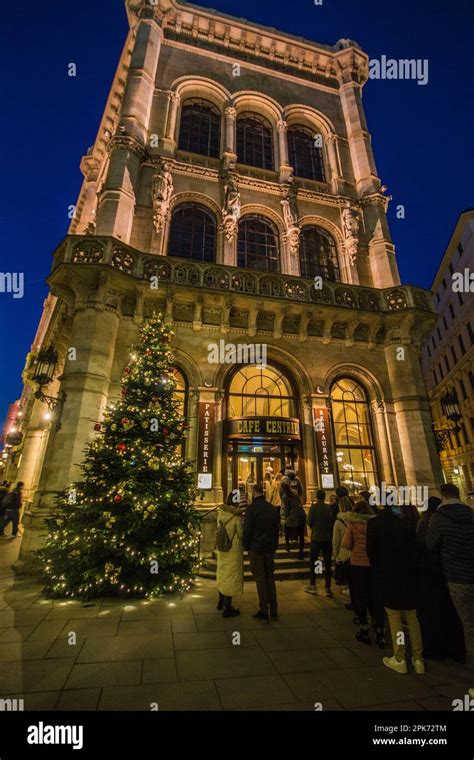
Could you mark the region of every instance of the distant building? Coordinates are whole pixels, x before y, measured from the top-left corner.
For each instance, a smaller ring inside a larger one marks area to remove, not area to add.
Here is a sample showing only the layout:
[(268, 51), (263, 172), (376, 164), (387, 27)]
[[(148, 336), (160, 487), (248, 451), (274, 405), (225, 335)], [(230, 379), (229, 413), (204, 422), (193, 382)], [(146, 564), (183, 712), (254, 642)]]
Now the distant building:
[[(435, 434), (438, 440), (442, 466), (446, 480), (455, 482), (460, 488), (465, 499), (474, 488), (474, 209), (470, 209), (460, 215), (439, 267), (432, 286), (434, 306), (439, 316), (424, 346), (422, 354), (422, 366), (430, 398)], [(451, 418), (447, 417), (454, 410)]]

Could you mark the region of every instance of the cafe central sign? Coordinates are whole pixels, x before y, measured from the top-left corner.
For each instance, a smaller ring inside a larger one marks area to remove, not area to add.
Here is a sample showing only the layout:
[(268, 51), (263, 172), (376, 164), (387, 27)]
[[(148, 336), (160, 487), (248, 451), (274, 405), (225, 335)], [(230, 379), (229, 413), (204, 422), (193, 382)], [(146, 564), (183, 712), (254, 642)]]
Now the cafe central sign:
[(300, 423), (298, 419), (292, 418), (256, 417), (246, 417), (242, 418), (233, 418), (228, 421), (228, 438), (241, 438), (258, 437), (300, 440)]

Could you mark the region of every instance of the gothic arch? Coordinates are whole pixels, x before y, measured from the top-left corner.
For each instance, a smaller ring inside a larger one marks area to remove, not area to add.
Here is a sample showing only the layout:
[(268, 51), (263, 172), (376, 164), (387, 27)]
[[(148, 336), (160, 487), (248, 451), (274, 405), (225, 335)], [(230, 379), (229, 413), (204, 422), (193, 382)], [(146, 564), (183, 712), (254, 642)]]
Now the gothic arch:
[(181, 105), (186, 98), (196, 97), (205, 99), (212, 103), (223, 113), (226, 105), (231, 97), (230, 92), (224, 87), (211, 79), (205, 77), (189, 76), (184, 76), (175, 80), (172, 84), (170, 89), (180, 96)]
[(336, 131), (333, 124), (325, 114), (315, 109), (302, 104), (294, 104), (285, 107), (283, 113), (289, 127), (298, 124), (306, 126), (316, 131), (320, 131), (323, 135), (325, 140), (331, 135), (335, 135)]
[(332, 367), (328, 370), (323, 378), (323, 387), (328, 394), (332, 384), (337, 378), (345, 376), (352, 377), (360, 383), (366, 391), (369, 402), (383, 402), (384, 398), (384, 392), (379, 380), (373, 373), (360, 365), (353, 363), (340, 363)]
[(342, 253), (344, 240), (340, 228), (334, 223), (324, 217), (321, 217), (317, 215), (306, 215), (299, 218), (299, 224), (302, 229), (305, 226), (314, 225), (320, 227), (330, 234), (331, 234), (335, 241), (338, 249), (338, 253)]
[(280, 240), (280, 244), (285, 231), (285, 225), (282, 217), (271, 208), (258, 204), (247, 204), (241, 208), (241, 212), (239, 221), (242, 221), (243, 217), (257, 215), (266, 218), (276, 226)]
[(183, 191), (172, 197), (170, 204), (170, 217), (177, 207), (186, 203), (196, 203), (205, 207), (210, 211), (211, 211), (215, 218), (217, 228), (219, 227), (221, 215), (220, 214), (221, 209), (217, 203), (211, 198), (203, 193), (187, 191)]
[(250, 111), (257, 113), (267, 119), (275, 131), (277, 123), (282, 118), (282, 107), (277, 101), (270, 97), (256, 91), (242, 91), (235, 94), (232, 99), (232, 104), (236, 109), (238, 118), (239, 114), (243, 112)]

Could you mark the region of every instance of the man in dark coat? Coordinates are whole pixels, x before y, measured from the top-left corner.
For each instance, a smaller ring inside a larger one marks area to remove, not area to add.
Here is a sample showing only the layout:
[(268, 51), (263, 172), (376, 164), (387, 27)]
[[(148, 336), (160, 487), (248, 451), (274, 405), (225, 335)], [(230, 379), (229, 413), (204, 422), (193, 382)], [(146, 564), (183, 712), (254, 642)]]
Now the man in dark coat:
[(419, 551), (416, 535), (416, 522), (412, 518), (412, 508), (407, 506), (387, 506), (376, 517), (367, 523), (367, 552), (370, 563), (374, 570), (389, 622), (394, 650), (394, 656), (382, 658), (384, 665), (402, 675), (408, 672), (405, 656), (405, 637), (402, 621), (402, 613), (407, 622), (412, 652), (412, 663), (417, 674), (424, 674), (423, 647), (420, 627), (416, 612), (417, 602)]
[(459, 490), (455, 484), (447, 483), (440, 486), (442, 501), (431, 519), (426, 535), (425, 541), (428, 548), (439, 553), (443, 570), (453, 603), (463, 624), (467, 659), (470, 668), (474, 668), (474, 511), (467, 505), (461, 502)]
[(22, 501), (21, 493), (24, 483), (19, 481), (16, 486), (3, 500), (3, 506), (5, 510), (3, 518), (0, 521), (0, 535), (4, 535), (4, 528), (12, 521), (12, 537), (18, 537), (18, 533), (20, 512)]
[(316, 497), (316, 501), (311, 504), (307, 519), (307, 524), (311, 531), (310, 566), (310, 585), (304, 589), (307, 593), (316, 594), (316, 577), (315, 566), (321, 552), (324, 560), (326, 596), (332, 597), (331, 584), (332, 570), (331, 566), (332, 552), (332, 538), (334, 523), (333, 513), (330, 506), (325, 500), (326, 496), (326, 492), (322, 489), (317, 491)]
[(256, 582), (259, 599), (259, 610), (253, 617), (269, 622), (269, 615), (274, 620), (278, 619), (277, 608), (277, 597), (274, 576), (274, 556), (278, 546), (279, 538), (279, 525), (277, 511), (274, 506), (265, 500), (263, 486), (256, 484), (253, 488), (253, 502), (246, 510), (244, 519), (243, 538), (243, 546), (248, 552), (251, 570)]

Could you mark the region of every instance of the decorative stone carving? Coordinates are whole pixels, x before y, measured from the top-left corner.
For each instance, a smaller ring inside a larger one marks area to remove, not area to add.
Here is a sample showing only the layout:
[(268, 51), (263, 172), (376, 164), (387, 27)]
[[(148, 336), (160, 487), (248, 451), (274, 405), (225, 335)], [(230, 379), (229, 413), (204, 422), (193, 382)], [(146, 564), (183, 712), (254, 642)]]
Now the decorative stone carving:
[(104, 252), (104, 247), (102, 243), (94, 241), (86, 241), (84, 240), (74, 245), (72, 255), (72, 263), (85, 263), (87, 264), (92, 263), (96, 264), (102, 261)]
[(283, 188), (283, 198), (281, 202), (286, 229), (286, 236), (289, 250), (291, 255), (298, 255), (299, 249), (300, 228), (298, 222), (299, 215), (297, 201), (297, 186), (291, 176)]
[(169, 210), (170, 202), (173, 191), (173, 181), (168, 161), (161, 161), (158, 173), (154, 176), (152, 189), (153, 211), (153, 220), (155, 229), (157, 233), (161, 233), (165, 221), (169, 215)]
[(343, 230), (345, 241), (345, 249), (353, 266), (356, 262), (358, 249), (360, 223), (359, 214), (352, 208), (348, 202), (341, 215), (342, 217)]
[(224, 204), (222, 210), (222, 221), (226, 237), (228, 241), (232, 241), (237, 231), (241, 211), (240, 194), (235, 176), (231, 171), (227, 170), (223, 173), (224, 185)]

